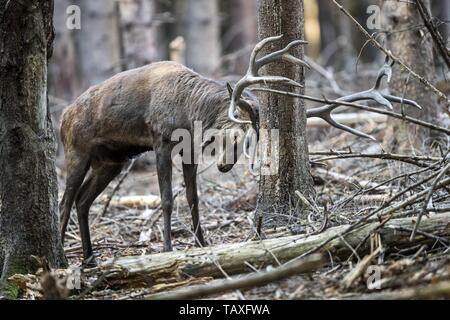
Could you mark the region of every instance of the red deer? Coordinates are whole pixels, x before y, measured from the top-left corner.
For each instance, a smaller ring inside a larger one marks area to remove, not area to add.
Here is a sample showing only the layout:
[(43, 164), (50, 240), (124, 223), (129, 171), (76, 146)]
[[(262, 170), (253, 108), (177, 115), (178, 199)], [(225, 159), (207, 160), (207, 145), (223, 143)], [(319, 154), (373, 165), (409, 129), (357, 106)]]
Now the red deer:
[[(60, 229), (63, 242), (73, 203), (75, 203), (82, 243), (84, 263), (88, 265), (96, 265), (91, 244), (88, 217), (90, 208), (93, 202), (108, 185), (120, 172), (129, 159), (149, 150), (154, 150), (156, 154), (156, 164), (164, 222), (164, 251), (172, 251), (171, 236), (171, 216), (173, 203), (172, 186), (172, 149), (176, 142), (171, 140), (172, 131), (179, 129), (192, 130), (194, 121), (201, 121), (204, 130), (210, 128), (223, 129), (237, 127), (244, 129), (251, 126), (258, 131), (258, 102), (245, 87), (255, 84), (268, 83), (281, 83), (296, 86), (301, 86), (293, 80), (278, 76), (259, 76), (258, 72), (261, 67), (269, 63), (281, 60), (304, 66), (307, 64), (287, 52), (293, 47), (305, 43), (299, 40), (292, 42), (283, 49), (258, 59), (258, 53), (266, 44), (277, 40), (282, 37), (273, 37), (264, 40), (257, 44), (252, 54), (248, 74), (236, 84), (234, 91), (224, 83), (205, 78), (184, 66), (174, 62), (160, 62), (120, 73), (109, 79), (90, 88), (64, 111), (61, 126), (61, 135), (64, 147), (67, 167), (66, 187), (60, 206)], [(206, 246), (199, 220), (197, 187), (196, 182), (197, 166), (193, 161), (182, 165), (188, 204), (191, 211), (196, 245)], [(340, 126), (332, 120), (330, 114), (336, 106), (329, 106), (315, 112), (308, 111), (310, 116), (322, 117), (333, 125), (358, 135), (366, 136), (349, 128)], [(231, 170), (233, 166), (222, 159), (217, 164), (218, 169), (223, 172)], [(233, 150), (224, 153), (234, 152), (237, 160), (237, 141)]]

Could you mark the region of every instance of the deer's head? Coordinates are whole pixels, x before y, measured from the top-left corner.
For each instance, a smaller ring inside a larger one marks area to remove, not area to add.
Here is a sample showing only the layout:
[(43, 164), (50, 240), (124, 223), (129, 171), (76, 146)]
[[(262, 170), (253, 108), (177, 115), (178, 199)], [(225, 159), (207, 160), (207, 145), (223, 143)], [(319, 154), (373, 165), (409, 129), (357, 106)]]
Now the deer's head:
[[(307, 63), (291, 55), (288, 51), (293, 47), (307, 43), (301, 40), (296, 40), (290, 43), (284, 48), (280, 50), (258, 58), (258, 56), (261, 50), (267, 45), (281, 39), (281, 36), (267, 38), (258, 43), (253, 50), (250, 59), (249, 67), (247, 73), (242, 79), (238, 81), (234, 89), (229, 84), (227, 85), (230, 96), (230, 104), (228, 112), (228, 116), (230, 120), (242, 128), (248, 126), (247, 134), (243, 137), (236, 138), (232, 148), (227, 147), (218, 163), (218, 169), (222, 172), (227, 172), (231, 170), (240, 156), (242, 149), (246, 156), (251, 158), (255, 156), (255, 150), (249, 152), (248, 148), (257, 148), (255, 143), (252, 147), (250, 142), (253, 136), (256, 137), (256, 144), (259, 140), (259, 103), (256, 97), (247, 90), (248, 87), (258, 84), (278, 84), (282, 83), (298, 87), (302, 87), (302, 85), (291, 79), (279, 76), (260, 76), (259, 72), (262, 67), (270, 63), (283, 60), (292, 63), (303, 66), (308, 66)], [(230, 157), (231, 151), (234, 156)], [(251, 163), (255, 159), (251, 159)], [(252, 171), (252, 164), (250, 170)]]

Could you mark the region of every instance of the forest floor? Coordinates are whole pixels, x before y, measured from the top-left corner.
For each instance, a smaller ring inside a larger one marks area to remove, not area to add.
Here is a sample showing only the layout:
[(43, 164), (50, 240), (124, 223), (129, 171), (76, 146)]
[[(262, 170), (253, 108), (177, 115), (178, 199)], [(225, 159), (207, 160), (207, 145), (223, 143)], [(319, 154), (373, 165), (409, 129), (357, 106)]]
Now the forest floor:
[[(410, 196), (428, 189), (433, 182), (416, 183), (424, 178), (439, 172), (446, 164), (446, 157), (438, 147), (414, 154), (422, 157), (408, 156), (402, 161), (358, 156), (340, 159), (336, 154), (384, 154), (380, 143), (358, 138), (338, 130), (317, 124), (308, 128), (308, 137), (316, 195), (315, 203), (322, 213), (326, 205), (328, 220), (325, 228), (351, 224), (366, 216), (381, 206), (397, 204)], [(417, 244), (400, 248), (383, 244), (383, 250), (372, 262), (377, 268), (379, 279), (375, 288), (369, 286), (370, 274), (363, 272), (349, 288), (342, 287), (345, 278), (364, 257), (354, 254), (347, 259), (341, 259), (329, 253), (327, 266), (310, 273), (298, 275), (253, 289), (236, 291), (207, 297), (214, 299), (322, 299), (413, 297), (426, 286), (450, 282), (450, 239), (426, 235), (430, 240), (427, 245)], [(93, 205), (90, 212), (90, 230), (97, 263), (104, 264), (120, 257), (150, 255), (163, 251), (162, 237), (163, 227), (160, 206), (133, 208), (117, 204), (118, 200), (131, 196), (159, 195), (154, 159), (154, 155), (149, 154), (139, 159), (114, 194), (111, 202), (105, 212), (105, 204), (121, 177), (113, 181)], [(255, 236), (253, 221), (259, 180), (251, 175), (242, 164), (226, 174), (219, 173), (215, 165), (200, 165), (198, 179), (201, 223), (207, 240), (211, 246), (248, 242)], [(174, 161), (173, 190), (175, 197), (172, 221), (172, 242), (175, 251), (184, 251), (195, 247), (191, 219), (185, 195), (179, 159)], [(163, 285), (158, 287), (149, 285), (109, 287), (94, 279), (80, 290), (72, 290), (68, 299), (145, 299), (149, 294), (169, 290)], [(323, 226), (324, 216), (316, 212), (293, 220), (295, 227), (264, 230), (268, 238), (288, 236), (298, 232), (308, 234)], [(80, 268), (82, 256), (81, 242), (76, 215), (72, 212), (65, 243), (65, 250), (71, 269)], [(371, 115), (362, 121), (357, 121), (356, 128), (374, 136), (381, 143), (386, 131), (386, 121)], [(371, 86), (376, 73), (365, 73), (360, 71), (361, 78), (356, 82), (354, 76), (345, 74), (339, 78), (339, 83), (348, 90), (354, 91), (367, 89)], [(444, 188), (434, 191), (429, 215), (450, 211), (450, 191)], [(307, 85), (317, 88), (309, 91), (312, 96), (331, 96), (328, 80), (311, 79)], [(417, 216), (424, 201), (420, 199), (396, 212), (403, 216)], [(61, 196), (64, 189), (64, 178), (63, 159), (58, 159), (58, 177)], [(203, 283), (208, 283), (213, 279), (203, 278), (188, 278), (185, 283), (180, 283), (174, 287)], [(34, 287), (29, 285), (23, 295), (25, 299), (40, 298)], [(264, 265), (248, 271), (270, 270), (272, 266)], [(393, 196), (410, 187), (406, 193), (392, 201)]]
[[(345, 261), (331, 257), (328, 266), (307, 275), (300, 275), (257, 288), (213, 296), (214, 299), (316, 299), (365, 297), (383, 297), (384, 293), (394, 290), (419, 287), (425, 285), (450, 280), (450, 263), (449, 242), (436, 241), (430, 246), (414, 245), (403, 249), (389, 248), (389, 254), (379, 255), (376, 263), (379, 268), (381, 280), (377, 289), (369, 288), (367, 284), (368, 275), (364, 275), (349, 289), (342, 289), (341, 282), (362, 256)], [(356, 158), (325, 161), (326, 167), (313, 166), (312, 173), (314, 178), (318, 204), (327, 203), (329, 214), (328, 227), (352, 223), (387, 201), (392, 195), (418, 180), (421, 174), (413, 174), (421, 169), (414, 165), (390, 160)], [(243, 166), (237, 167), (227, 174), (220, 174), (214, 165), (209, 168), (200, 168), (198, 179), (201, 222), (208, 242), (212, 245), (249, 241), (254, 234), (253, 219), (258, 182)], [(103, 216), (106, 199), (116, 184), (116, 179), (92, 207), (90, 213), (92, 240), (99, 263), (123, 256), (147, 255), (162, 252), (162, 220), (160, 208), (153, 209), (123, 207), (111, 204)], [(172, 221), (172, 238), (174, 250), (186, 250), (194, 247), (190, 215), (184, 193), (180, 165), (175, 161), (173, 188), (176, 196)], [(310, 152), (328, 151), (339, 145), (341, 150), (350, 150), (354, 153), (377, 153), (382, 151), (379, 144), (355, 138), (333, 129), (321, 130), (312, 129), (311, 136), (318, 138), (310, 147)], [(118, 199), (124, 196), (137, 195), (159, 194), (155, 168), (150, 157), (145, 165), (138, 164), (127, 176), (112, 199)], [(153, 292), (152, 288), (134, 288), (127, 289), (95, 288), (83, 295), (83, 299), (140, 299)], [(65, 250), (71, 266), (80, 266), (82, 254), (76, 216), (73, 212), (69, 226)], [(318, 229), (322, 222), (323, 217), (316, 215), (298, 218), (296, 223), (304, 227), (305, 232)], [(368, 123), (362, 129), (369, 132), (382, 142), (385, 124)], [(282, 228), (277, 230), (265, 230), (268, 237), (293, 235), (290, 228)], [(449, 207), (447, 192), (436, 194), (434, 206)], [(406, 172), (414, 173), (374, 188), (378, 184)], [(409, 195), (424, 187), (420, 186), (405, 196)], [(326, 158), (323, 156), (311, 156), (311, 159)], [(74, 299), (81, 298), (75, 294)]]

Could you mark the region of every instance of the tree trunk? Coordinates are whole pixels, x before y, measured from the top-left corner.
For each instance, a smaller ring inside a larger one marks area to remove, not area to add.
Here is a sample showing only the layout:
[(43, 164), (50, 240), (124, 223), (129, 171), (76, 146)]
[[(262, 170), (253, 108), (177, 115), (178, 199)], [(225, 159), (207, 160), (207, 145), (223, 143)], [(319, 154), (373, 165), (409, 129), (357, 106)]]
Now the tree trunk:
[[(433, 82), (434, 76), (433, 42), (428, 33), (412, 27), (424, 23), (415, 5), (392, 1), (384, 1), (382, 10), (383, 14), (382, 27), (388, 32), (387, 45), (392, 52), (424, 78)], [(435, 98), (429, 89), (414, 79), (410, 78), (407, 72), (403, 72), (399, 67), (395, 65), (390, 86), (392, 94), (417, 101), (423, 107), (422, 111), (413, 108), (405, 107), (405, 114), (428, 122), (439, 123), (439, 109)], [(428, 129), (409, 124), (398, 120), (389, 118), (383, 144), (386, 151), (391, 152), (407, 153), (413, 150), (423, 150), (423, 146), (430, 145), (436, 136)], [(424, 2), (429, 8), (429, 1)]]
[[(260, 222), (266, 225), (284, 225), (289, 222), (296, 222), (289, 217), (297, 215), (301, 211), (294, 191), (298, 191), (308, 198), (314, 194), (312, 178), (309, 169), (308, 147), (306, 137), (306, 118), (304, 100), (272, 94), (261, 94), (260, 126), (261, 131), (269, 132), (266, 138), (269, 146), (276, 143), (270, 133), (272, 129), (279, 130), (279, 146), (275, 148), (266, 148), (263, 157), (275, 160), (278, 164), (278, 170), (272, 174), (261, 174), (260, 187), (256, 213), (256, 221), (259, 230)], [(259, 4), (258, 20), (259, 28), (259, 39), (277, 35), (284, 35), (283, 39), (275, 44), (266, 48), (264, 54), (280, 49), (295, 39), (303, 39), (303, 0), (261, 0)], [(263, 72), (269, 75), (284, 76), (295, 80), (301, 84), (305, 84), (304, 69), (285, 62), (279, 62), (268, 65)], [(299, 46), (291, 50), (296, 57), (303, 58), (303, 48)], [(303, 94), (304, 90), (289, 88)], [(263, 158), (262, 169), (266, 165)]]
[(224, 8), (228, 13), (227, 25), (222, 39), (223, 51), (228, 54), (232, 54), (229, 63), (230, 65), (227, 69), (227, 74), (243, 75), (247, 70), (252, 46), (257, 42), (257, 0), (231, 0), (226, 2), (226, 8)]
[(450, 35), (450, 27), (448, 21), (450, 21), (450, 1), (434, 1), (430, 4), (432, 5), (432, 9), (433, 15), (439, 19), (441, 21), (446, 21), (446, 23), (442, 23), (439, 28), (439, 30), (444, 39), (448, 39)]
[(178, 0), (176, 8), (178, 16), (182, 22), (178, 30), (185, 39), (186, 45), (186, 62), (187, 66), (193, 69), (197, 72), (204, 75), (211, 75), (218, 66), (221, 52), (219, 38), (220, 40), (220, 30), (218, 6), (217, 0), (182, 0)]
[(68, 101), (72, 101), (80, 91), (80, 85), (78, 81), (75, 81), (77, 73), (77, 64), (74, 44), (71, 38), (71, 32), (66, 26), (68, 16), (66, 10), (71, 4), (71, 0), (59, 0), (55, 2), (54, 24), (55, 32), (54, 50), (53, 48), (52, 62), (49, 65), (49, 78), (48, 80), (49, 94), (61, 99)]
[(73, 38), (75, 42), (76, 54), (78, 70), (78, 79), (81, 83), (80, 91), (77, 95), (83, 92), (90, 86), (98, 83), (114, 75), (122, 70), (122, 65), (120, 27), (118, 13), (118, 8), (115, 1), (104, 1), (78, 0), (73, 2), (81, 8), (81, 30), (72, 30)]
[(158, 60), (158, 54), (156, 42), (156, 23), (154, 23), (155, 13), (155, 3), (151, 0), (132, 0), (134, 1), (120, 2), (120, 17), (122, 27), (123, 41), (122, 45), (123, 51), (123, 69), (129, 69), (142, 66)]
[[(29, 0), (26, 5), (15, 1), (0, 0), (0, 31), (0, 45), (2, 52), (0, 59), (0, 168), (0, 244), (0, 281), (4, 283), (11, 274), (34, 272), (36, 267), (30, 257), (32, 255), (44, 257), (56, 268), (66, 265), (58, 230), (57, 207), (57, 186), (54, 160), (55, 152), (54, 137), (47, 102), (47, 61), (51, 54), (53, 35), (52, 15), (53, 11), (53, 1), (45, 0)], [(7, 295), (11, 296), (15, 294), (13, 287), (6, 285)]]

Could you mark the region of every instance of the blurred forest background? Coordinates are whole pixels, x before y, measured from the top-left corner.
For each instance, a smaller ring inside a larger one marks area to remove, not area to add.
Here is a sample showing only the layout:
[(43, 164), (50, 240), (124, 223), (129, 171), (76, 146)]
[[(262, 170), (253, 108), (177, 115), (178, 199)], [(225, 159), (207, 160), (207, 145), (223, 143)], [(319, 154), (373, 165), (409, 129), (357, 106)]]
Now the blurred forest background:
[[(371, 292), (360, 280), (362, 272), (377, 257), (382, 276), (382, 289), (410, 288), (446, 281), (446, 295), (450, 290), (448, 220), (450, 216), (449, 139), (449, 110), (443, 98), (450, 96), (450, 43), (450, 0), (419, 1), (431, 5), (433, 27), (438, 26), (443, 44), (434, 39), (429, 28), (410, 1), (390, 0), (339, 0), (359, 23), (399, 60), (392, 69), (392, 80), (387, 86), (383, 80), (380, 90), (415, 101), (424, 109), (418, 110), (396, 105), (397, 119), (376, 112), (357, 112), (352, 108), (342, 106), (333, 116), (337, 121), (371, 135), (376, 141), (361, 138), (331, 127), (320, 119), (308, 119), (307, 140), (315, 192), (314, 206), (298, 191), (299, 203), (309, 205), (311, 214), (295, 218), (296, 229), (287, 226), (265, 229), (267, 238), (280, 238), (294, 234), (323, 235), (330, 228), (356, 227), (361, 221), (380, 225), (380, 229), (392, 218), (399, 218), (385, 229), (393, 233), (399, 238), (384, 236), (385, 244), (391, 250), (389, 254), (376, 250), (362, 260), (355, 252), (341, 261), (331, 259), (329, 269), (310, 277), (300, 276), (245, 293), (247, 298), (320, 298), (335, 297), (350, 289), (359, 294)], [(55, 0), (54, 16), (55, 38), (48, 70), (48, 86), (50, 109), (58, 143), (56, 160), (60, 198), (64, 189), (65, 163), (59, 133), (60, 119), (65, 108), (87, 89), (120, 72), (162, 60), (177, 61), (208, 77), (234, 83), (246, 73), (251, 52), (258, 40), (258, 0)], [(383, 52), (368, 44), (367, 38), (350, 18), (331, 0), (304, 0), (306, 60), (312, 68), (306, 71), (306, 96), (334, 99), (373, 88), (385, 60)], [(92, 241), (102, 263), (121, 257), (155, 254), (163, 250), (163, 229), (161, 204), (153, 155), (149, 153), (135, 161), (108, 187), (92, 208), (91, 221)], [(198, 171), (199, 206), (207, 241), (211, 246), (249, 242), (255, 231), (254, 216), (260, 182), (243, 165), (219, 176), (216, 167), (202, 164)], [(173, 184), (174, 212), (172, 231), (174, 247), (179, 252), (193, 248), (190, 210), (184, 197), (185, 189), (180, 160), (175, 158)], [(211, 279), (207, 276), (136, 290), (132, 287), (115, 291), (108, 285), (98, 288), (97, 280), (87, 292), (88, 298), (131, 299), (189, 284), (208, 283)], [(70, 265), (81, 265), (82, 248), (76, 215), (72, 213), (66, 234), (65, 251)], [(430, 243), (409, 243), (411, 221), (425, 213), (441, 213), (424, 222), (431, 229), (419, 235)], [(81, 15), (80, 28), (69, 28), (68, 24), (78, 8)], [(421, 81), (400, 67), (400, 60), (421, 76)], [(427, 123), (414, 126), (405, 120), (404, 114)], [(240, 291), (220, 296), (224, 298), (242, 298)], [(364, 264), (361, 268), (353, 268), (352, 261), (355, 257)], [(306, 101), (306, 108), (320, 106), (315, 102)], [(35, 299), (35, 291), (27, 290), (25, 295)], [(432, 90), (424, 84), (425, 79), (438, 89)], [(367, 241), (369, 235), (362, 241), (353, 243), (354, 248)], [(410, 296), (415, 298), (420, 290), (413, 290)], [(345, 247), (354, 249), (341, 237)], [(348, 283), (346, 289), (341, 288), (341, 281)], [(405, 248), (396, 246), (399, 239)], [(83, 293), (75, 298), (87, 298)], [(369, 101), (368, 106), (378, 105)]]
[[(200, 73), (217, 79), (238, 80), (246, 71), (250, 53), (257, 40), (257, 0), (116, 0), (100, 1), (78, 0), (59, 0), (55, 2), (54, 20), (56, 35), (53, 54), (49, 69), (49, 88), (53, 119), (57, 128), (62, 110), (90, 86), (98, 83), (119, 72), (161, 60), (174, 60), (182, 63)], [(370, 75), (376, 73), (384, 58), (379, 51), (370, 46), (363, 47), (366, 40), (347, 17), (341, 13), (330, 0), (305, 0), (305, 37), (309, 43), (306, 47), (306, 53), (309, 59), (318, 63), (307, 79), (307, 89), (310, 93), (316, 89), (323, 94), (326, 86), (321, 86), (320, 79), (334, 77), (340, 85), (332, 84), (332, 93), (338, 94), (368, 87)], [(372, 5), (381, 5), (377, 0), (346, 0), (341, 2), (364, 27), (373, 13), (367, 10)], [(450, 32), (449, 25), (445, 22), (450, 20), (450, 1), (431, 1), (433, 15), (440, 20), (440, 31), (446, 39)], [(76, 4), (81, 10), (81, 29), (71, 30), (65, 25), (72, 12), (67, 9)], [(439, 59), (435, 59), (438, 80), (446, 80), (444, 69), (439, 67)], [(58, 165), (62, 164), (62, 151), (58, 147)], [(371, 34), (383, 30), (369, 30)]]

